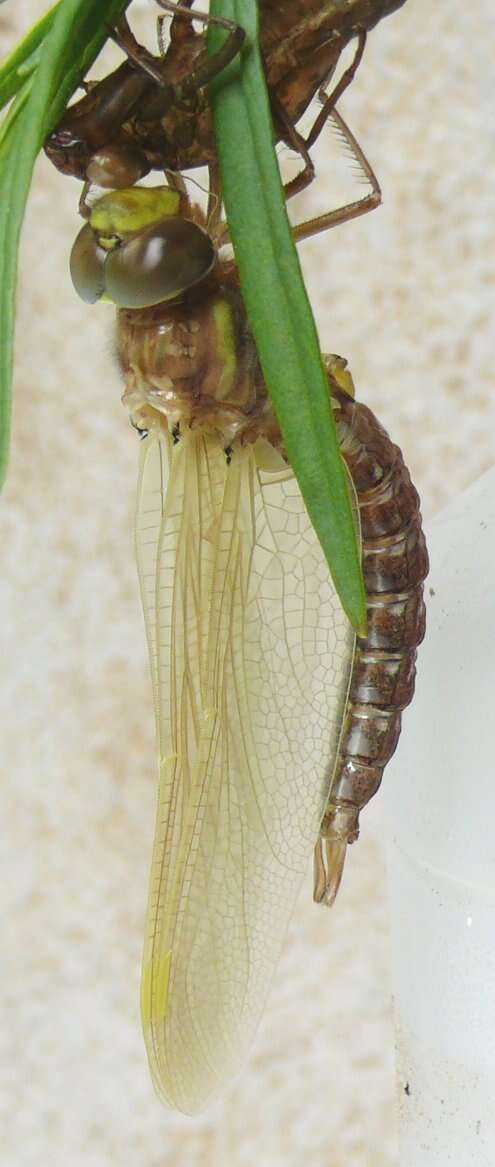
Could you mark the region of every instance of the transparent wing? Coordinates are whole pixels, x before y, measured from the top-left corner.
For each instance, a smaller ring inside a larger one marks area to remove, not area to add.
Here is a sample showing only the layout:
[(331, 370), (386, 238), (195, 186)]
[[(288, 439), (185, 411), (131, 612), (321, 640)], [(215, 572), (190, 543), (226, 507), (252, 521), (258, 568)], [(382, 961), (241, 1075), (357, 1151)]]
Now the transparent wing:
[(152, 866), (142, 984), (143, 1024), (152, 1073), (159, 1093), (171, 1104), (188, 1113), (199, 1111), (238, 1069), (257, 1027), (300, 884), (317, 836), (335, 760), (352, 660), (353, 636), (332, 585), (322, 551), (311, 527), (295, 477), (264, 442), (235, 451), (230, 466), (218, 442), (189, 430), (175, 447), (166, 436), (151, 434), (143, 443), (137, 526), (138, 559), (150, 650), (160, 752), (160, 791)]

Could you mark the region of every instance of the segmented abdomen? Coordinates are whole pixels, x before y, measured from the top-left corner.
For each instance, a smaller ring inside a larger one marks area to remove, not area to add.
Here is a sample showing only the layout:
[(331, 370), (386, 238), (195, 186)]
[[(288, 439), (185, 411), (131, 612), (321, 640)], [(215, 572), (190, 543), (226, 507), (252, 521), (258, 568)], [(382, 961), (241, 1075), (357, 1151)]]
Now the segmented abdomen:
[(351, 843), (358, 837), (360, 811), (378, 789), (384, 768), (394, 752), (400, 734), (402, 710), (411, 702), (414, 691), (416, 650), (425, 633), (425, 607), (423, 599), (423, 582), (428, 572), (428, 557), (421, 521), (419, 498), (400, 451), (369, 409), (332, 385), (332, 394), (338, 406), (336, 416), (341, 451), (354, 483), (360, 515), (364, 580), (367, 593), (368, 632), (366, 637), (358, 638), (338, 757), (330, 795), (321, 828), (322, 837), (331, 844)]

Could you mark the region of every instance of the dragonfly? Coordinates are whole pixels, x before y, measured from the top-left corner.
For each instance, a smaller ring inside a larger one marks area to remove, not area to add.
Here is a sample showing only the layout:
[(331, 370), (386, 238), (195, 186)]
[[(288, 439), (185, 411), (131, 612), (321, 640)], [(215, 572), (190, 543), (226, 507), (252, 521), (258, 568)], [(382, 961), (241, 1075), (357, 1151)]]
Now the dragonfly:
[(117, 350), (125, 386), (123, 401), (141, 438), (136, 524), (136, 548), (149, 652), (159, 758), (159, 792), (144, 949), (141, 1000), (143, 1028), (152, 1077), (160, 1097), (186, 1114), (203, 1109), (238, 1072), (258, 1026), (301, 882), (316, 842), (314, 896), (320, 902), (334, 902), (346, 850), (359, 834), (359, 812), (379, 786), (383, 769), (397, 742), (402, 711), (413, 695), (416, 651), (424, 632), (423, 581), (429, 568), (417, 495), (400, 453), (369, 409), (355, 402), (351, 375), (342, 357), (326, 357), (329, 391), (360, 529), (368, 609), (368, 634), (357, 641), (342, 609), (285, 450), (243, 304), (235, 263), (220, 250), (224, 232), (217, 201), (208, 216), (189, 199), (181, 176), (171, 176), (167, 185), (110, 191), (95, 202), (70, 254), (73, 286), (87, 303), (109, 298), (117, 305)]
[[(125, 19), (112, 34), (128, 58), (103, 80), (89, 85), (86, 95), (70, 107), (45, 144), (46, 154), (61, 171), (104, 188), (131, 186), (152, 169), (182, 171), (199, 166), (215, 164), (216, 150), (207, 85), (241, 49), (244, 37), (243, 30), (227, 21), (220, 21), (191, 7), (194, 0), (156, 0), (162, 10), (172, 16), (168, 47), (163, 36), (163, 15), (159, 19), (161, 56), (155, 57), (137, 43)], [(310, 151), (346, 88), (351, 84), (363, 55), (367, 34), (379, 21), (402, 6), (405, 0), (296, 0), (283, 4), (276, 0), (260, 0), (261, 44), (270, 96), (276, 137), (294, 149), (303, 159), (304, 168), (285, 185), (287, 198), (308, 187), (316, 174)], [(358, 163), (365, 172), (372, 189), (354, 204), (353, 216), (365, 213), (380, 203), (380, 187), (357, 142)], [(220, 23), (227, 33), (224, 45), (214, 57), (207, 54), (205, 32), (195, 32), (193, 20), (204, 26)], [(357, 37), (355, 57), (329, 93), (328, 87), (344, 48)], [(317, 93), (322, 106), (306, 138), (298, 131), (297, 124)], [(318, 217), (320, 231), (334, 223), (331, 212)]]

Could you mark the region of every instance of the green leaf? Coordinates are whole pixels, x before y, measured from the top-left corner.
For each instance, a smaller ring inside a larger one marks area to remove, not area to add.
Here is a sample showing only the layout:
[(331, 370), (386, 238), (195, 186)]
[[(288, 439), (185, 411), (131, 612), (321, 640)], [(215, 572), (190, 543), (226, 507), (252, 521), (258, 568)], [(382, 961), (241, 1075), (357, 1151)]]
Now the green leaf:
[(29, 32), (4, 62), (0, 68), (0, 110), (4, 107), (19, 90), (30, 73), (34, 71), (39, 61), (40, 55), (40, 47), (51, 28), (56, 14), (60, 6), (60, 0), (40, 20)]
[[(283, 434), (289, 459), (299, 482), (307, 509), (320, 541), (344, 609), (356, 630), (363, 635), (366, 629), (366, 602), (358, 545), (345, 469), (341, 458), (317, 334), (289, 224), (274, 146), (269, 104), (258, 42), (257, 4), (252, 0), (212, 0), (211, 13), (241, 25), (246, 32), (246, 45), (241, 54), (212, 82), (211, 92), (226, 211), (239, 270), (242, 291), (268, 387)], [(215, 51), (225, 38), (225, 32), (209, 26), (209, 51)]]
[[(131, 0), (110, 0), (102, 6), (102, 0), (63, 0), (32, 29), (11, 56), (6, 85), (12, 83), (20, 64), (30, 62), (30, 44), (39, 55), (39, 62), (34, 72), (28, 70), (17, 90), (16, 97), (0, 130), (0, 486), (5, 478), (9, 445), (11, 402), (11, 384), (18, 243), (35, 160), (47, 136), (60, 119), (70, 97), (91, 65), (108, 36), (109, 30), (120, 18)], [(46, 23), (52, 24), (46, 35)], [(42, 34), (45, 38), (39, 53)]]

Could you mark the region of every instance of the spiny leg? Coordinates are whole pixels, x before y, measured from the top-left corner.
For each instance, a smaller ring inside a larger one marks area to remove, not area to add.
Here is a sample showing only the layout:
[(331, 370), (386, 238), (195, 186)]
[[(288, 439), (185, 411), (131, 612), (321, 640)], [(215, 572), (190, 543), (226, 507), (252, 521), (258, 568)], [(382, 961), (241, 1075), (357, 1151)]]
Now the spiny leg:
[(314, 165), (309, 154), (309, 150), (316, 140), (335, 109), (337, 102), (352, 82), (362, 59), (366, 42), (366, 30), (359, 30), (357, 48), (350, 66), (345, 70), (340, 79), (329, 95), (324, 88), (320, 88), (318, 96), (323, 101), (323, 105), (306, 139), (299, 134), (285, 113), (276, 108), (277, 117), (282, 124), (285, 131), (284, 138), (301, 156), (305, 162), (304, 169), (289, 182), (284, 187), (286, 199), (290, 198), (306, 189), (314, 179), (315, 173)]
[[(330, 115), (353, 158), (358, 164), (361, 174), (371, 188), (370, 192), (362, 198), (292, 227), (293, 235), (296, 242), (307, 238), (365, 214), (379, 206), (381, 202), (381, 189), (376, 175), (365, 155), (351, 131), (335, 108)], [(228, 231), (226, 227), (221, 237), (219, 244), (228, 242)], [(296, 192), (285, 187), (286, 199)]]
[(360, 199), (301, 223), (293, 226), (293, 235), (297, 242), (367, 213), (381, 204), (381, 189), (377, 178), (371, 166), (354, 136), (340, 114), (335, 109), (331, 112), (331, 116), (352, 156), (357, 163), (363, 176), (371, 187), (370, 193)]
[(352, 82), (362, 59), (366, 43), (367, 36), (366, 31), (363, 29), (358, 31), (358, 43), (354, 57), (350, 65), (344, 72), (339, 81), (329, 95), (324, 87), (320, 88), (318, 95), (323, 105), (306, 139), (306, 144), (309, 149), (318, 137), (340, 98)]

